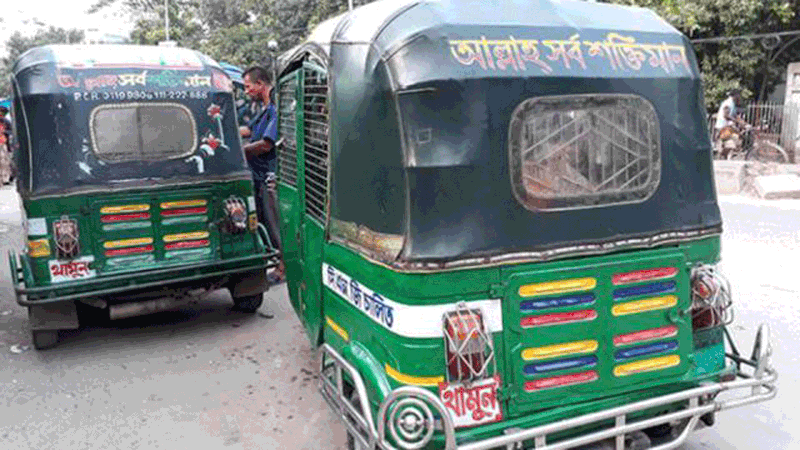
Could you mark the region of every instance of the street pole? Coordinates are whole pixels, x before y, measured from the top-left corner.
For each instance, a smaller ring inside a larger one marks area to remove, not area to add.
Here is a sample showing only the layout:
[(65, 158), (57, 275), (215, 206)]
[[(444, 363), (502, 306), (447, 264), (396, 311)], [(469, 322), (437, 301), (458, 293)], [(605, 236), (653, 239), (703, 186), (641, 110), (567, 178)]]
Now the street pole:
[(166, 39), (164, 40), (168, 41), (170, 40), (169, 27), (169, 23), (168, 4), (168, 0), (165, 0), (165, 31)]

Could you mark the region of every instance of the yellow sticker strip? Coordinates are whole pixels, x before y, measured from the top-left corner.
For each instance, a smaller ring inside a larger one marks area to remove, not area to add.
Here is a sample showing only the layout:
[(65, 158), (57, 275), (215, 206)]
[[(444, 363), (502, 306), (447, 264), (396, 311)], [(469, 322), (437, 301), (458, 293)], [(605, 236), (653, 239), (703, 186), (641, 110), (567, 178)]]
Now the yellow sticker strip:
[(676, 366), (680, 364), (680, 357), (676, 355), (670, 355), (661, 357), (645, 360), (635, 362), (617, 366), (614, 368), (613, 372), (615, 376), (620, 377), (632, 375), (645, 372), (660, 370)]
[(105, 249), (111, 249), (144, 245), (148, 245), (153, 243), (153, 238), (147, 237), (142, 238), (124, 239), (125, 240), (108, 241), (103, 244)]
[(331, 319), (330, 317), (326, 316), (326, 324), (335, 332), (346, 341), (349, 341), (349, 336), (348, 332)]
[(28, 242), (29, 252), (29, 256), (34, 257), (43, 257), (50, 256), (51, 252), (49, 244), (49, 239), (45, 238), (43, 239), (34, 240)]
[(420, 377), (403, 374), (393, 368), (387, 363), (385, 366), (385, 370), (388, 376), (401, 384), (428, 387), (435, 387), (444, 381), (444, 376), (424, 377)]
[(209, 232), (205, 231), (199, 231), (195, 232), (183, 233), (167, 235), (163, 236), (163, 241), (168, 243), (173, 242), (187, 240), (205, 239), (209, 237)]
[(524, 285), (519, 288), (518, 292), (521, 297), (534, 297), (590, 290), (596, 288), (597, 282), (595, 278), (587, 277), (589, 278), (581, 278)]
[(586, 340), (540, 347), (530, 348), (523, 350), (522, 354), (522, 358), (526, 360), (539, 360), (575, 354), (590, 353), (595, 352), (598, 348), (598, 342), (594, 340)]
[(169, 209), (187, 207), (194, 207), (203, 206), (207, 205), (207, 200), (201, 200), (189, 200), (179, 201), (163, 202), (159, 205), (161, 209)]
[(670, 308), (676, 306), (678, 300), (676, 296), (670, 295), (629, 302), (616, 305), (612, 308), (612, 314), (615, 316), (620, 316), (634, 314), (651, 311)]
[(102, 207), (100, 211), (102, 215), (103, 214), (115, 214), (119, 213), (140, 212), (147, 211), (150, 209), (150, 205), (144, 204), (137, 204), (135, 205), (111, 206)]

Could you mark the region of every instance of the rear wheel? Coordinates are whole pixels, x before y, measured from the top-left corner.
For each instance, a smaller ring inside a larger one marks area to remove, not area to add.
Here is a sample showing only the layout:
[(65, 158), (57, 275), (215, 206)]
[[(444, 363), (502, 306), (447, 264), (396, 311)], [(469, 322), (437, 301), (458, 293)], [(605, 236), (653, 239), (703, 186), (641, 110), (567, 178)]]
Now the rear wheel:
[(32, 338), (34, 347), (38, 350), (42, 350), (54, 347), (58, 342), (58, 330), (32, 330)]
[(234, 305), (233, 310), (249, 313), (255, 313), (259, 309), (263, 302), (263, 293), (259, 293), (253, 295), (238, 297), (233, 298)]

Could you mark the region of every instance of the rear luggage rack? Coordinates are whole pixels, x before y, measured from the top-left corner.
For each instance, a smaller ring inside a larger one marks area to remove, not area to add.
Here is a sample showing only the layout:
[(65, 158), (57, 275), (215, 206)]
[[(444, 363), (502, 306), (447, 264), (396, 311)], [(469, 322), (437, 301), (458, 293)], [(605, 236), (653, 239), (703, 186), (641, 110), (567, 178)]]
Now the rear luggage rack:
[[(732, 345), (733, 353), (727, 355), (736, 369), (736, 380), (724, 382), (707, 382), (698, 387), (568, 419), (532, 428), (516, 428), (505, 430), (505, 434), (479, 441), (457, 444), (455, 429), (452, 421), (440, 399), (428, 390), (408, 386), (395, 389), (382, 402), (375, 417), (368, 401), (353, 402), (353, 398), (345, 391), (344, 374), (353, 381), (355, 392), (359, 399), (367, 399), (367, 394), (362, 377), (333, 347), (323, 343), (320, 350), (320, 392), (332, 408), (345, 419), (345, 424), (354, 438), (367, 448), (385, 450), (417, 449), (425, 446), (433, 439), (434, 431), (438, 432), (445, 450), (486, 450), (504, 447), (508, 449), (565, 450), (612, 440), (614, 450), (625, 450), (625, 437), (642, 430), (683, 420), (677, 437), (650, 449), (655, 450), (673, 449), (684, 443), (688, 436), (699, 424), (702, 417), (715, 412), (765, 401), (775, 397), (777, 373), (770, 365), (771, 349), (768, 327), (761, 325), (756, 336), (751, 357), (744, 359)], [(628, 422), (629, 415), (655, 408), (682, 404), (682, 408), (674, 412), (643, 420)], [(549, 436), (576, 433), (582, 428), (605, 428), (549, 444)], [(723, 400), (715, 397), (726, 390), (740, 393), (739, 397)], [(403, 412), (417, 410), (412, 418)], [(743, 370), (746, 365), (750, 370)]]

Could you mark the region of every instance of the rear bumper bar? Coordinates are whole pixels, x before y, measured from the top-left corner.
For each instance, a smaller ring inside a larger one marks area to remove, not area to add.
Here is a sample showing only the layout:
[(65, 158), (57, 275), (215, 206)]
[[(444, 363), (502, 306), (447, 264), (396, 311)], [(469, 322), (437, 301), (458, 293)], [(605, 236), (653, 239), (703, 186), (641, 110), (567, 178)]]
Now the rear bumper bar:
[(87, 280), (42, 287), (28, 287), (25, 280), (24, 269), (20, 267), (17, 255), (9, 255), (11, 270), (14, 277), (16, 300), (22, 306), (33, 306), (79, 300), (86, 298), (113, 295), (136, 290), (162, 287), (168, 284), (176, 284), (217, 277), (233, 275), (250, 270), (273, 267), (277, 265), (277, 251), (269, 254), (256, 255), (226, 260), (187, 265), (108, 276), (102, 276)]
[[(355, 394), (362, 399), (367, 398), (367, 392), (359, 372), (329, 345), (323, 344), (320, 351), (320, 390), (326, 401), (343, 419), (350, 433), (366, 448), (385, 450), (408, 450), (422, 448), (429, 443), (436, 431), (443, 441), (442, 448), (446, 450), (486, 450), (500, 448), (515, 449), (564, 450), (611, 440), (614, 450), (625, 450), (625, 434), (661, 425), (680, 422), (679, 433), (671, 440), (652, 448), (652, 450), (669, 450), (680, 446), (698, 425), (701, 417), (707, 414), (768, 400), (775, 397), (777, 373), (770, 365), (771, 350), (768, 328), (763, 325), (758, 330), (751, 358), (742, 358), (735, 349), (728, 357), (737, 368), (735, 380), (726, 382), (709, 382), (698, 387), (544, 425), (525, 429), (517, 428), (505, 430), (504, 434), (479, 441), (457, 444), (456, 432), (451, 419), (439, 398), (427, 390), (415, 387), (403, 387), (395, 389), (382, 402), (375, 417), (369, 403), (365, 401), (354, 403), (345, 391), (345, 375), (354, 385)], [(660, 406), (683, 405), (678, 411), (631, 423), (626, 419), (630, 415)], [(574, 431), (576, 436), (552, 443), (547, 440), (550, 436)], [(578, 435), (578, 430), (594, 426), (601, 430)], [(720, 399), (718, 393), (733, 392), (733, 398)], [(417, 413), (408, 415), (410, 408), (416, 409)], [(613, 423), (612, 427), (602, 425)]]

